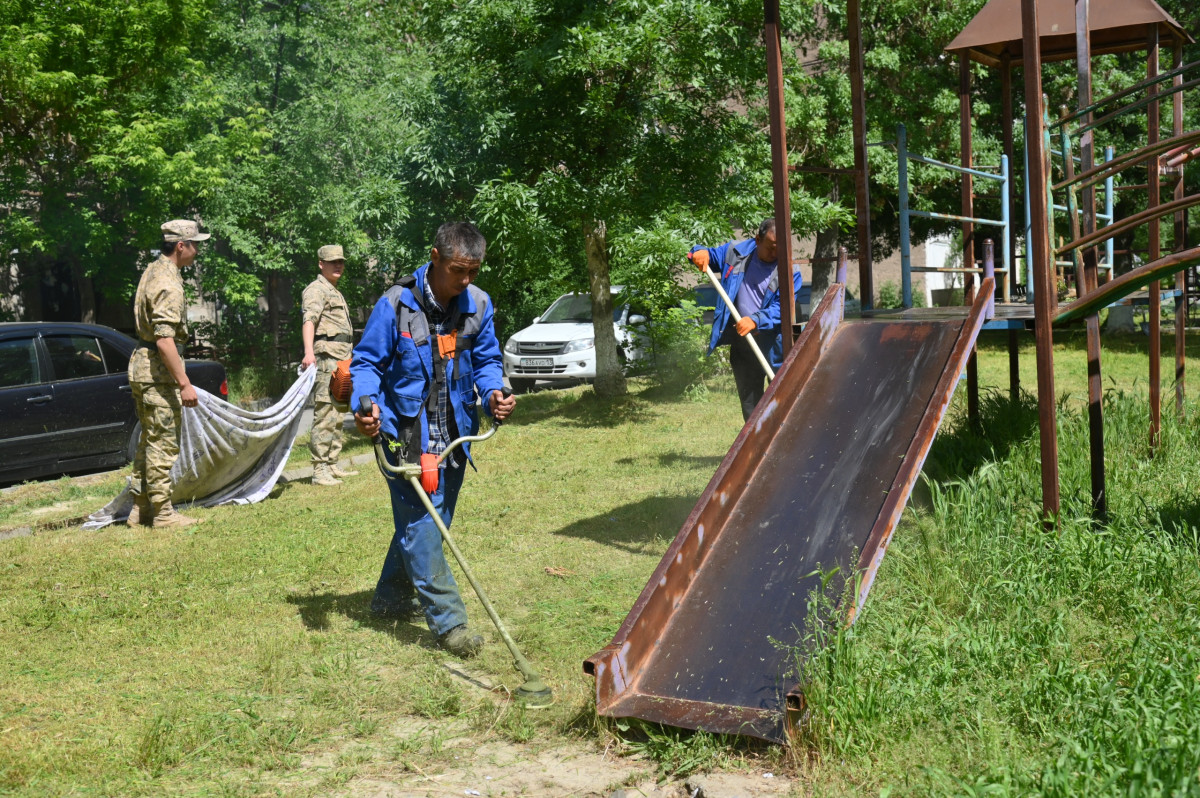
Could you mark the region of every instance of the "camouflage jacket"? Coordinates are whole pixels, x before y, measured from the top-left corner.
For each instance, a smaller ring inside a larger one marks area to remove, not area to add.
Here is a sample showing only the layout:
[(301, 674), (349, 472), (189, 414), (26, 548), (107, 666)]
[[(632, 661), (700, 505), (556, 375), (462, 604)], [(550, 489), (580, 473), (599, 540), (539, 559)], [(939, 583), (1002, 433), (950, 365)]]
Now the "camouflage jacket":
[(136, 330), (139, 345), (130, 358), (127, 375), (131, 382), (166, 383), (177, 387), (177, 383), (162, 360), (157, 348), (157, 340), (161, 338), (173, 338), (179, 351), (187, 344), (186, 304), (183, 281), (177, 266), (165, 256), (160, 256), (142, 274), (134, 299), (134, 311)]
[(347, 305), (343, 296), (322, 274), (304, 289), (302, 303), (302, 322), (313, 323), (315, 330), (313, 351), (317, 355), (341, 360), (351, 357), (353, 334)]

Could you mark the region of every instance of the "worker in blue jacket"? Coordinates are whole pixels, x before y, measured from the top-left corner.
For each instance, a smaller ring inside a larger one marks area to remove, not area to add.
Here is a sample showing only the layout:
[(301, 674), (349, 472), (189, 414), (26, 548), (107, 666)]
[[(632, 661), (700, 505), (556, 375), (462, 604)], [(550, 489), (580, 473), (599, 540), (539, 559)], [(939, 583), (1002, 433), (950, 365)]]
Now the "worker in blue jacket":
[[(476, 434), (478, 427), (476, 394), (482, 399), (484, 410), (496, 420), (505, 420), (515, 408), (515, 397), (503, 397), (502, 356), (493, 321), (493, 305), (490, 296), (474, 285), (487, 245), (481, 232), (470, 223), (447, 223), (438, 229), (430, 261), (389, 289), (375, 305), (351, 359), (352, 399), (358, 431), (371, 438), (381, 431), (389, 444), (384, 450), (390, 462), (417, 462), (422, 452), (441, 454), (456, 437)], [(403, 480), (389, 480), (395, 532), (376, 587), (370, 610), (379, 617), (408, 620), (422, 615), (442, 646), (458, 656), (473, 656), (482, 648), (483, 638), (468, 628), (465, 608), (444, 554), (440, 532), (411, 485)], [(466, 444), (443, 462), (437, 491), (429, 497), (449, 529), (470, 453)], [(373, 403), (369, 417), (358, 411), (361, 397), (370, 397)]]
[[(708, 352), (722, 345), (730, 345), (730, 359), (744, 419), (748, 420), (754, 408), (765, 392), (766, 374), (745, 337), (752, 334), (773, 369), (778, 370), (782, 363), (783, 353), (777, 262), (777, 244), (774, 218), (767, 218), (760, 225), (755, 239), (728, 242), (714, 248), (695, 247), (687, 256), (702, 272), (712, 268), (719, 273), (722, 287), (733, 301), (742, 319), (731, 326), (731, 314), (724, 302), (718, 302), (715, 309)], [(803, 278), (793, 266), (793, 289), (799, 292)]]

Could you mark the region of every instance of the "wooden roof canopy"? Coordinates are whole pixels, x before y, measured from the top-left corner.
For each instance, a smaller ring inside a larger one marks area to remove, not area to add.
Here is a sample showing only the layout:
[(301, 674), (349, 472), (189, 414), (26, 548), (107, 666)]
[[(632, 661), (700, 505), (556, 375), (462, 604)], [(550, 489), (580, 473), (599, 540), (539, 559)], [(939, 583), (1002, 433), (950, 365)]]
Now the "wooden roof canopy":
[[(1192, 39), (1170, 15), (1153, 0), (1091, 0), (1089, 14), (1092, 55), (1142, 50), (1146, 48), (1148, 25), (1158, 25), (1160, 41), (1181, 41), (1192, 44)], [(1000, 66), (1003, 54), (1007, 52), (1015, 65), (1023, 62), (1021, 0), (990, 0), (945, 49), (951, 52), (966, 52), (970, 59), (994, 68)], [(1075, 0), (1038, 0), (1038, 23), (1042, 61), (1065, 60), (1075, 58)]]

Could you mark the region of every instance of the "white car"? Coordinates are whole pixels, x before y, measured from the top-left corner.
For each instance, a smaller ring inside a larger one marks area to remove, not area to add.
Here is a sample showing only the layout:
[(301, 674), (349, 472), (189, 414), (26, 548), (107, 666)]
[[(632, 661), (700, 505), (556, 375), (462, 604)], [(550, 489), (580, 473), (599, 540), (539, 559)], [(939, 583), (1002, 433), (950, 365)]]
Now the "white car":
[[(510, 336), (504, 347), (504, 372), (514, 390), (531, 387), (535, 381), (573, 381), (594, 379), (596, 375), (596, 360), (590, 296), (585, 293), (570, 293), (560, 297), (529, 326)], [(643, 338), (635, 329), (646, 322), (645, 316), (632, 311), (628, 303), (614, 302), (613, 323), (618, 349), (618, 356), (623, 364), (640, 359), (644, 355)], [(614, 285), (610, 290), (615, 298), (624, 287)]]

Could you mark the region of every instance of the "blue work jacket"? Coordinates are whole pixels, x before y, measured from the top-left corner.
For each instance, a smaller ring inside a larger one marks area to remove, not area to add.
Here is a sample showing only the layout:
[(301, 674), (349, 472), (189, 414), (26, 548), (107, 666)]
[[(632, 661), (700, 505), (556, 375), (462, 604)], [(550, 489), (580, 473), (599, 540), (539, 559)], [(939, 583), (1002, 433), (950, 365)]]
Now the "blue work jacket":
[[(721, 286), (735, 303), (744, 279), (746, 266), (757, 249), (756, 240), (752, 238), (740, 241), (730, 241), (714, 248), (695, 247), (690, 252), (706, 249), (709, 255), (709, 269), (721, 275)], [(758, 327), (753, 333), (760, 342), (767, 336), (773, 333), (770, 346), (764, 354), (775, 371), (782, 366), (783, 355), (778, 277), (776, 273), (771, 279), (759, 309), (751, 315)], [(712, 328), (708, 350), (709, 355), (715, 350), (732, 318), (729, 307), (718, 299), (714, 312)], [(798, 269), (793, 265), (793, 279), (794, 291), (798, 293), (802, 286), (802, 277)]]
[[(425, 322), (422, 307), (416, 299), (424, 297), (424, 287), (430, 263), (426, 263), (415, 273), (416, 284), (413, 288), (394, 286), (374, 305), (359, 344), (354, 348), (350, 370), (352, 379), (352, 407), (357, 411), (361, 396), (372, 396), (380, 407), (381, 431), (394, 438), (399, 434), (399, 419), (421, 417), (421, 452), (429, 450), (429, 428), (424, 407), (434, 383), (433, 347), (436, 337)], [(492, 301), (485, 292), (470, 284), (467, 289), (453, 299), (464, 321), (459, 332), (455, 362), (446, 360), (446, 379), (450, 381), (449, 396), (459, 435), (474, 435), (478, 430), (476, 390), (483, 399), (484, 411), (490, 415), (491, 391), (503, 389), (501, 349), (495, 333)], [(408, 329), (400, 329), (398, 323), (401, 316), (409, 319)], [(469, 457), (469, 444), (463, 444), (464, 453)]]

